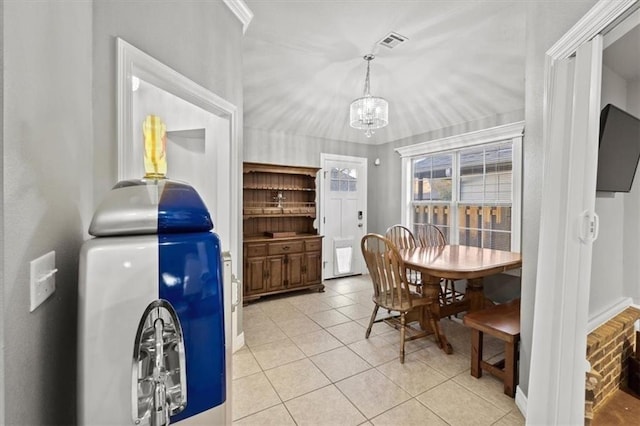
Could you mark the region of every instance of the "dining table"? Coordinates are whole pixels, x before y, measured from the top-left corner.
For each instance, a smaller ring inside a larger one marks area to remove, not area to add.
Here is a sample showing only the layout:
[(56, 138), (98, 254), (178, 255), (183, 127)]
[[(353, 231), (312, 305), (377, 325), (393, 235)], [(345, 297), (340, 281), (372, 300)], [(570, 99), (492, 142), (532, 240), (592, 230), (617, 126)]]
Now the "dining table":
[[(439, 319), (460, 313), (480, 310), (492, 303), (485, 298), (484, 291), (483, 278), (513, 269), (521, 268), (522, 264), (521, 253), (472, 246), (458, 245), (442, 245), (438, 246), (398, 249), (407, 269), (419, 272), (421, 276), (421, 292), (424, 297), (432, 297), (434, 302), (424, 309), (418, 319), (423, 329), (433, 331), (439, 346), (444, 351), (449, 354), (453, 352), (440, 325)], [(466, 289), (462, 298), (441, 302), (439, 297), (442, 279), (467, 280)]]

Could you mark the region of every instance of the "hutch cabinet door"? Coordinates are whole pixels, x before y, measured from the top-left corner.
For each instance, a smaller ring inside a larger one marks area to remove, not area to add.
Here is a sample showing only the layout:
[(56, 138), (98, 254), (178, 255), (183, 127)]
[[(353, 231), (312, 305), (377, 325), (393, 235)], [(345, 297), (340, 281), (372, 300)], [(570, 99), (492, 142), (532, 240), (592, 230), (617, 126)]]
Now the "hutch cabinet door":
[(320, 283), (321, 281), (322, 255), (321, 250), (316, 252), (311, 252), (305, 253), (305, 284), (309, 284)]
[(267, 257), (267, 269), (266, 286), (265, 290), (267, 292), (280, 290), (284, 288), (285, 272), (285, 255), (279, 256), (271, 256)]
[(258, 257), (254, 258), (248, 258), (245, 262), (246, 267), (244, 281), (244, 286), (245, 294), (249, 295), (252, 294), (261, 293), (265, 291), (265, 280), (266, 276), (265, 257)]
[(288, 255), (287, 256), (287, 270), (288, 288), (297, 287), (301, 286), (305, 284), (303, 280), (303, 267), (304, 253), (293, 253)]

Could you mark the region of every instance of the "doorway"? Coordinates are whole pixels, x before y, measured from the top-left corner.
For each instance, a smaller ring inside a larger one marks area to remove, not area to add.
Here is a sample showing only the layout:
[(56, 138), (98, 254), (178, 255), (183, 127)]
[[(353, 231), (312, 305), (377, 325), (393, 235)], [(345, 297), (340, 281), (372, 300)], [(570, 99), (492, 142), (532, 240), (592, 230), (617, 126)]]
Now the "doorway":
[(238, 349), (243, 346), (242, 317), (238, 282), (232, 278), (232, 273), (237, 274), (240, 256), (239, 233), (239, 175), (235, 170), (241, 171), (238, 148), (237, 107), (123, 40), (117, 38), (118, 64), (118, 180), (138, 179), (144, 175), (142, 134), (140, 124), (148, 114), (161, 116), (167, 127), (166, 149), (168, 157), (167, 176), (171, 179), (186, 181), (196, 189), (211, 213), (214, 224), (214, 231), (219, 235), (223, 251), (229, 251), (233, 261), (224, 280), (226, 343), (228, 349), (227, 360), (231, 359), (231, 348)]
[[(589, 298), (594, 286), (607, 286), (606, 292), (611, 293), (610, 276), (605, 281), (599, 282), (592, 279), (592, 246), (598, 234), (599, 222), (596, 207), (596, 173), (598, 160), (599, 124), (602, 80), (603, 36), (637, 5), (637, 0), (628, 0), (617, 2), (600, 1), (575, 26), (547, 51), (544, 125), (545, 131), (545, 159), (535, 301), (533, 317), (530, 370), (526, 420), (532, 424), (581, 424), (584, 420), (585, 373), (589, 367), (586, 361), (586, 340), (590, 325)], [(533, 374), (542, 370), (549, 374)]]
[(360, 241), (367, 231), (367, 158), (337, 155), (321, 153), (320, 205), (321, 209), (319, 230), (323, 237), (323, 279), (327, 279), (360, 274), (364, 273), (364, 263), (360, 250)]

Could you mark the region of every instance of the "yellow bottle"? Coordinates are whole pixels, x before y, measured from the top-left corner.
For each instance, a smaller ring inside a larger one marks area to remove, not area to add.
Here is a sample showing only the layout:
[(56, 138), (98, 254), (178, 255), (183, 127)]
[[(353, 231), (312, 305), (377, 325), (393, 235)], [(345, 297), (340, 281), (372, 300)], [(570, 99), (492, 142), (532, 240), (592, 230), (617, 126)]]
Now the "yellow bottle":
[(143, 123), (144, 147), (144, 162), (145, 174), (144, 178), (153, 179), (161, 179), (165, 178), (167, 169), (166, 154), (166, 126), (158, 116), (150, 115), (146, 117)]

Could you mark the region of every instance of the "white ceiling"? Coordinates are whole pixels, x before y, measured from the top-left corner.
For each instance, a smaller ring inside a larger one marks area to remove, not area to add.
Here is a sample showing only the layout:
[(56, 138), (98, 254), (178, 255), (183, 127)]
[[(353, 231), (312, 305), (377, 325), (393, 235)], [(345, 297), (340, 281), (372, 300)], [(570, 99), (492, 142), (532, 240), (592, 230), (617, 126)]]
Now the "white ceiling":
[[(457, 124), (524, 109), (525, 13), (526, 1), (463, 1), (285, 0), (244, 0), (255, 15), (245, 35), (243, 48), (244, 126), (346, 141), (379, 144)], [(385, 97), (390, 103), (389, 124), (368, 140), (361, 131), (348, 127), (349, 103), (362, 95), (366, 66), (363, 56), (372, 52), (377, 56), (371, 63), (371, 95)], [(392, 50), (376, 44), (391, 30), (410, 39)]]
[[(469, 121), (524, 108), (525, 1), (393, 1), (245, 0), (255, 15), (244, 37), (244, 124), (248, 127), (294, 133), (355, 142), (382, 143)], [(362, 95), (366, 66), (363, 56), (372, 51), (377, 57), (371, 64), (371, 95), (385, 97), (390, 104), (389, 127), (380, 130), (368, 141), (361, 131), (349, 127), (349, 103)], [(391, 50), (376, 44), (391, 30), (406, 37), (410, 40)]]

